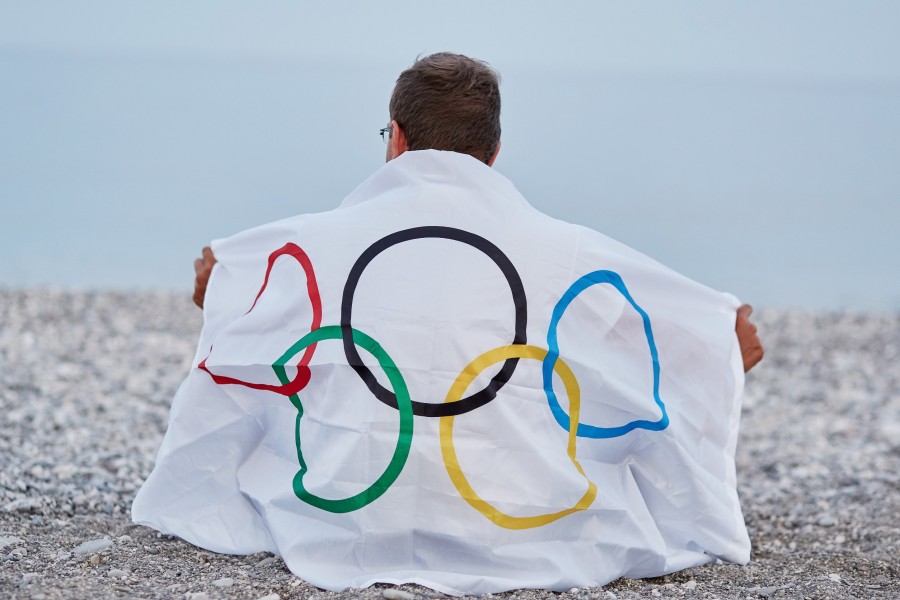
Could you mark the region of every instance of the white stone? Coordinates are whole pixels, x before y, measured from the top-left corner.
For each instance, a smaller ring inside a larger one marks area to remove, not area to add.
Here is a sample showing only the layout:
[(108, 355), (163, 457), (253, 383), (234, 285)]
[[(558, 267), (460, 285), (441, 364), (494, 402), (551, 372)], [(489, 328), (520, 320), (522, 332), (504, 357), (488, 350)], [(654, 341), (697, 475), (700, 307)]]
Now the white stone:
[(213, 585), (220, 587), (231, 587), (234, 583), (233, 578), (221, 578), (213, 581)]
[(388, 600), (413, 600), (417, 597), (413, 594), (399, 589), (390, 588), (386, 589), (382, 592), (382, 597)]
[(72, 554), (79, 555), (98, 553), (110, 548), (113, 546), (113, 542), (107, 538), (101, 538), (84, 542), (72, 550)]
[(78, 470), (78, 466), (71, 464), (62, 464), (57, 466), (53, 468), (53, 473), (60, 479), (67, 479), (74, 475)]

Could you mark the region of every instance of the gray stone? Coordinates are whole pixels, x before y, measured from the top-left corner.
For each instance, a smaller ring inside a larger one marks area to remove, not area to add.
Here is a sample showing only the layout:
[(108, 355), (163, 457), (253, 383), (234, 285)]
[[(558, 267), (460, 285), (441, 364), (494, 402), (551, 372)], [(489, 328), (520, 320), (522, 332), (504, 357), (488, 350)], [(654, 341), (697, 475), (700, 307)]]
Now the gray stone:
[(23, 540), (19, 538), (15, 537), (0, 537), (0, 550), (4, 550), (7, 548), (23, 542)]
[(257, 568), (263, 568), (277, 563), (279, 559), (276, 557), (268, 557), (258, 562), (255, 566)]
[(219, 579), (213, 581), (213, 585), (219, 587), (229, 587), (233, 586), (234, 582), (233, 578), (228, 577)]

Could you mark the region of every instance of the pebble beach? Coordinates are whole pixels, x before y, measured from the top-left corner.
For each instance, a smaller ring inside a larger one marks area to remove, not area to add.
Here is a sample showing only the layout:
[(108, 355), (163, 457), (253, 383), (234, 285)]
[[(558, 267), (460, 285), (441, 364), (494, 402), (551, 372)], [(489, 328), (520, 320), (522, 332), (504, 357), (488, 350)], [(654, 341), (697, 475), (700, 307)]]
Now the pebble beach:
[[(420, 586), (379, 586), (337, 593), (320, 590), (292, 575), (278, 557), (266, 553), (247, 556), (218, 555), (131, 523), (129, 506), (149, 472), (166, 427), (171, 399), (189, 369), (203, 317), (188, 294), (88, 292), (0, 289), (0, 598), (47, 600), (62, 598), (317, 599), (362, 598), (405, 600), (443, 596)], [(768, 355), (748, 376), (737, 455), (739, 493), (754, 548), (749, 565), (707, 565), (649, 580), (619, 580), (602, 587), (575, 589), (562, 593), (522, 589), (493, 596), (513, 599), (742, 598), (900, 598), (900, 314), (832, 313), (768, 309), (753, 314)]]

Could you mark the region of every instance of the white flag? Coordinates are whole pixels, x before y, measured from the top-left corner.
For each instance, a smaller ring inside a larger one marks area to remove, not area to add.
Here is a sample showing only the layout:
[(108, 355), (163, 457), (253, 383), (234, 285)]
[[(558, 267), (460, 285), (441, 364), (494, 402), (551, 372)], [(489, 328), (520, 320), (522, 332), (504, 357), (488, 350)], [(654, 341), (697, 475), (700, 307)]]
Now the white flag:
[(468, 155), (434, 151), (406, 152), (377, 171), (332, 212), (299, 216), (256, 228), (213, 244), (218, 261), (207, 289), (204, 324), (194, 366), (173, 402), (169, 426), (153, 471), (133, 504), (133, 520), (214, 551), (240, 554), (267, 551), (279, 554), (297, 576), (328, 590), (412, 581), (451, 594), (478, 594), (530, 587), (558, 590), (604, 584), (619, 577), (656, 576), (716, 560), (748, 562), (750, 545), (736, 493), (734, 457), (744, 373), (734, 330), (736, 299), (691, 281), (639, 253), (594, 231), (550, 218), (531, 207), (504, 177)]

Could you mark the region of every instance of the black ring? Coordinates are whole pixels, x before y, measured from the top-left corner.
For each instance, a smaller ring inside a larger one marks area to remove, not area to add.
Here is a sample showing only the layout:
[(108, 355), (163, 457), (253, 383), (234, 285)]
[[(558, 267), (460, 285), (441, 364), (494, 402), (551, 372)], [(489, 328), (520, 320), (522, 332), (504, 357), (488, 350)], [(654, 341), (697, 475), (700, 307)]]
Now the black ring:
[[(438, 238), (454, 240), (467, 244), (481, 251), (495, 262), (505, 277), (511, 289), (515, 310), (515, 334), (512, 344), (526, 344), (527, 305), (524, 288), (520, 276), (510, 260), (498, 247), (481, 236), (459, 229), (441, 226), (424, 226), (403, 230), (389, 235), (375, 242), (361, 254), (351, 269), (343, 291), (340, 321), (345, 357), (370, 390), (380, 401), (396, 409), (398, 405), (395, 394), (380, 384), (369, 368), (365, 366), (353, 341), (351, 322), (353, 298), (362, 272), (375, 257), (387, 248), (409, 240), (425, 238)], [(485, 388), (478, 392), (452, 403), (433, 403), (412, 401), (413, 413), (418, 416), (437, 417), (461, 415), (486, 404), (495, 398), (496, 394), (510, 379), (518, 363), (519, 358), (509, 358)]]

